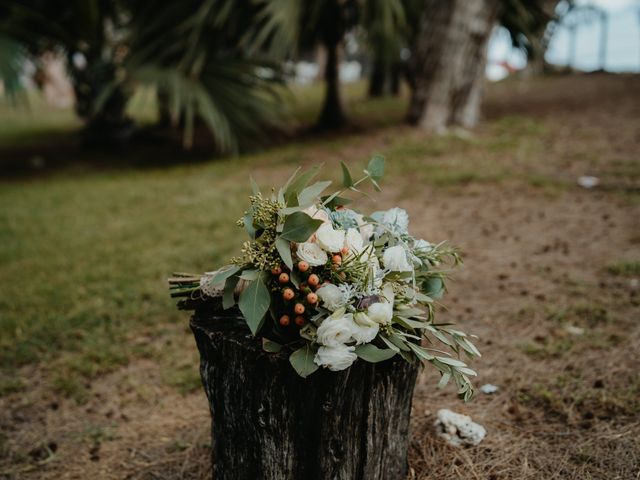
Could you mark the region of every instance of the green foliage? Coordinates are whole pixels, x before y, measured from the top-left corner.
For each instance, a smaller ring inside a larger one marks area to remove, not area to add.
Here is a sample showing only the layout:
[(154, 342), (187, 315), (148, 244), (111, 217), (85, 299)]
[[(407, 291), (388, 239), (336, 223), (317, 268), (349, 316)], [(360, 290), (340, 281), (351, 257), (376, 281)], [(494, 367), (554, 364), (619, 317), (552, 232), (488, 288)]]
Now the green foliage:
[(640, 261), (624, 261), (609, 265), (607, 268), (608, 272), (613, 275), (622, 276), (640, 276)]
[(23, 91), (20, 82), (20, 76), (22, 68), (26, 60), (22, 46), (15, 40), (5, 35), (0, 35), (0, 80), (4, 87), (6, 93), (12, 100), (24, 99)]
[[(78, 113), (86, 120), (101, 118), (117, 124), (124, 121), (124, 108), (136, 86), (153, 86), (157, 92), (163, 114), (169, 113), (173, 124), (183, 129), (185, 147), (191, 147), (199, 121), (208, 127), (217, 149), (225, 153), (236, 153), (260, 140), (265, 130), (278, 127), (283, 116), (281, 65), (258, 54), (247, 55), (247, 33), (257, 9), (249, 4), (229, 0), (185, 1), (166, 4), (157, 0), (64, 2), (49, 2), (41, 0), (30, 0), (8, 5), (4, 21), (0, 21), (0, 33), (17, 43), (37, 61), (39, 53), (50, 50), (60, 51), (68, 57), (83, 55), (87, 67), (78, 68), (70, 61), (68, 67), (76, 92)], [(0, 67), (0, 74), (10, 80), (11, 64), (2, 63)]]
[(241, 294), (238, 303), (238, 305), (253, 335), (255, 335), (260, 329), (264, 320), (265, 315), (268, 311), (271, 300), (270, 294), (261, 277), (257, 277)]
[(282, 347), (282, 345), (274, 341), (270, 340), (266, 338), (263, 338), (262, 341), (264, 351), (271, 353), (277, 353), (281, 351)]
[(501, 12), (499, 20), (501, 24), (510, 34), (513, 45), (521, 49), (529, 56), (538, 55), (544, 53), (538, 50), (547, 25), (555, 18), (554, 11), (556, 6), (561, 0), (550, 1), (546, 0), (503, 0)]
[(320, 367), (314, 362), (315, 350), (310, 344), (306, 344), (306, 345), (295, 351), (290, 355), (289, 360), (292, 366), (301, 377), (305, 378), (316, 371)]
[(89, 398), (89, 393), (86, 387), (82, 382), (82, 379), (76, 376), (59, 375), (54, 378), (52, 387), (55, 392), (60, 394), (67, 398), (70, 398), (74, 400), (79, 404), (86, 404)]
[(0, 397), (13, 393), (15, 393), (23, 390), (26, 386), (25, 382), (21, 379), (17, 377), (9, 376), (0, 376)]
[(372, 344), (364, 344), (356, 347), (355, 352), (359, 357), (368, 362), (375, 363), (387, 360), (391, 358), (396, 355), (397, 351), (390, 349), (383, 349), (379, 348)]
[(286, 218), (280, 238), (295, 242), (305, 242), (318, 228), (322, 224), (322, 220), (315, 220), (305, 213), (301, 212), (295, 212)]

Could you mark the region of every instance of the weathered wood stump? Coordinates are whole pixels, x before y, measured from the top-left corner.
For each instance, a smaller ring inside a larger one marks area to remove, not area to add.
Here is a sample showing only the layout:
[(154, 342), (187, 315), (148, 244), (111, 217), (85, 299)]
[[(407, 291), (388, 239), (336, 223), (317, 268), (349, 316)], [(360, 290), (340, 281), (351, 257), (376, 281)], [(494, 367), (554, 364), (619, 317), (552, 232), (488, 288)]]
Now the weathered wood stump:
[(298, 480), (393, 480), (406, 478), (408, 468), (407, 457), (411, 403), (418, 367), (398, 358), (376, 364), (359, 360), (347, 370), (340, 372), (320, 370), (305, 379), (299, 377), (290, 365), (286, 353), (264, 353), (260, 340), (251, 336), (238, 312), (221, 314), (201, 306), (192, 318), (191, 325), (201, 357), (200, 370), (212, 417), (212, 467), (214, 480)]

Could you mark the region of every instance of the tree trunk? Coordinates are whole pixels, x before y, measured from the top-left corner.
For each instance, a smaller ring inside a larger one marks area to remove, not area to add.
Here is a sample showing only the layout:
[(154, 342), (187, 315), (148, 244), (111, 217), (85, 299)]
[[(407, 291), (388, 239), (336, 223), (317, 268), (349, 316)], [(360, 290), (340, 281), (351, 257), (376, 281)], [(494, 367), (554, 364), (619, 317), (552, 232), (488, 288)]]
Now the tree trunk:
[(528, 53), (527, 64), (522, 72), (522, 76), (526, 78), (538, 77), (543, 75), (546, 69), (545, 56), (547, 50), (558, 24), (558, 20), (555, 12), (560, 0), (544, 0), (539, 3), (539, 7), (547, 17), (549, 21), (539, 24), (535, 30), (531, 31), (528, 37), (530, 44), (530, 50)]
[(400, 89), (403, 66), (402, 62), (396, 62), (391, 66), (390, 77), (390, 84), (389, 93), (394, 96), (398, 96), (400, 93)]
[(408, 117), (409, 121), (426, 130), (440, 132), (453, 125), (471, 128), (477, 124), (480, 114), (480, 107), (484, 82), (488, 42), (499, 11), (500, 0), (426, 0), (420, 23), (420, 30), (413, 51), (412, 65), (414, 84)]
[(288, 362), (288, 353), (265, 353), (259, 339), (252, 337), (238, 313), (221, 315), (209, 307), (204, 306), (195, 311), (191, 324), (201, 357), (200, 370), (212, 417), (212, 475), (215, 480), (270, 480), (293, 479), (318, 480), (370, 480), (405, 479), (408, 470), (407, 455), (412, 394), (418, 367), (397, 358), (376, 365), (359, 360), (347, 370), (340, 372), (319, 370), (305, 379), (299, 377)]
[(385, 93), (385, 87), (387, 74), (387, 70), (382, 62), (374, 59), (370, 76), (369, 85), (369, 89), (368, 93), (369, 97), (373, 98), (382, 97)]
[(157, 99), (158, 111), (158, 126), (161, 128), (168, 128), (172, 126), (172, 118), (170, 104), (170, 97), (165, 89), (159, 88), (156, 95)]
[(126, 106), (128, 99), (128, 93), (119, 85), (114, 85), (116, 77), (116, 66), (108, 60), (103, 59), (96, 54), (87, 56), (86, 65), (82, 68), (73, 67), (73, 60), (68, 58), (76, 100), (75, 111), (84, 120), (83, 141), (87, 146), (119, 146), (127, 143), (134, 131), (133, 121), (126, 116)]
[(322, 111), (317, 125), (322, 129), (336, 129), (342, 127), (346, 122), (346, 117), (343, 106), (340, 89), (339, 68), (339, 42), (330, 41), (325, 43), (326, 51), (326, 61), (324, 73), (325, 81), (325, 96)]

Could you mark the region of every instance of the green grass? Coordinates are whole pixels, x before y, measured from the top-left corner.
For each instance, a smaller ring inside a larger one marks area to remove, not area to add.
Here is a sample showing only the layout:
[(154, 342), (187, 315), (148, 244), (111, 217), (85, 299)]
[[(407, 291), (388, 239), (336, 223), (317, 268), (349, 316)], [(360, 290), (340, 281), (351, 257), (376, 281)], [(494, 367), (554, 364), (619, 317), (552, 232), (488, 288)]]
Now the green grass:
[(616, 263), (609, 265), (607, 269), (611, 274), (619, 276), (640, 276), (640, 261), (633, 261), (624, 261)]
[[(30, 91), (25, 100), (14, 104), (7, 99), (0, 97), (0, 146), (4, 149), (8, 148), (66, 143), (73, 140), (73, 134), (82, 127), (82, 122), (71, 109), (60, 109), (47, 105), (42, 95), (35, 91)], [(128, 106), (127, 113), (140, 123), (150, 123), (156, 119), (156, 110), (155, 97), (150, 89), (141, 89), (135, 93)]]
[[(319, 137), (236, 158), (144, 169), (65, 169), (28, 180), (8, 180), (0, 183), (0, 352), (0, 371), (7, 378), (21, 365), (36, 363), (55, 371), (53, 388), (80, 402), (86, 400), (86, 380), (118, 368), (135, 357), (163, 357), (163, 353), (135, 342), (140, 333), (158, 340), (175, 335), (175, 324), (185, 322), (186, 313), (177, 311), (167, 292), (166, 279), (172, 271), (204, 272), (226, 263), (237, 251), (244, 237), (235, 224), (246, 206), (249, 174), (257, 166), (283, 167), (283, 173), (310, 159), (336, 165), (339, 158), (359, 167), (377, 150), (389, 158), (388, 184), (413, 185), (416, 181), (438, 188), (456, 187), (472, 182), (497, 182), (524, 177), (496, 159), (494, 150), (525, 149), (525, 155), (537, 155), (541, 150), (540, 141), (529, 134), (541, 128), (529, 121), (515, 120), (491, 125), (488, 136), (469, 138), (453, 135), (425, 138), (408, 129), (384, 130), (375, 147), (366, 143), (374, 137), (351, 133), (340, 137)], [(27, 141), (40, 142), (52, 135), (71, 135), (80, 124), (69, 112), (54, 111), (34, 102), (32, 115), (0, 106), (0, 145), (7, 146)], [(376, 128), (401, 121), (406, 106), (403, 99), (364, 100), (363, 84), (352, 84), (346, 89), (354, 122)], [(294, 92), (298, 119), (303, 123), (315, 118), (320, 107), (321, 87), (315, 86)], [(163, 380), (184, 393), (197, 386), (197, 373), (186, 366)], [(143, 95), (135, 107), (141, 118), (152, 119), (153, 102)], [(0, 393), (9, 393), (19, 387), (9, 381)], [(350, 151), (359, 152), (348, 158), (343, 156)], [(337, 179), (338, 169), (330, 175)]]

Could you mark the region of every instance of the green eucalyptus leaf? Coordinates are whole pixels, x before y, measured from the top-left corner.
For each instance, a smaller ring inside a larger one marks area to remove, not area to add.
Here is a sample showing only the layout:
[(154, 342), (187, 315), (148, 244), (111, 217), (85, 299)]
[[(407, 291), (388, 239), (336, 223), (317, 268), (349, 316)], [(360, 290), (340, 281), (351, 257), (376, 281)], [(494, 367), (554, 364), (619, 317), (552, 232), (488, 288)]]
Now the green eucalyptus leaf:
[(292, 366), (301, 377), (305, 378), (316, 371), (320, 367), (314, 362), (315, 350), (308, 344), (297, 350), (290, 355), (289, 360)]
[(374, 155), (371, 159), (367, 167), (367, 172), (371, 178), (376, 181), (380, 180), (383, 177), (384, 173), (385, 162), (384, 158), (380, 155)]
[(393, 317), (393, 321), (398, 323), (406, 328), (411, 329), (425, 329), (430, 325), (426, 322), (413, 320), (401, 315), (397, 315)]
[(255, 335), (260, 329), (264, 320), (265, 315), (269, 307), (271, 300), (270, 293), (260, 276), (250, 284), (241, 294), (238, 303), (238, 305), (253, 335)]
[(361, 358), (366, 361), (371, 363), (375, 363), (390, 359), (391, 358), (396, 355), (397, 352), (391, 349), (381, 349), (371, 344), (360, 345), (355, 347), (355, 353)]
[(307, 187), (298, 194), (298, 203), (300, 207), (306, 207), (314, 204), (320, 195), (332, 182), (330, 181), (321, 181), (323, 182), (318, 182), (308, 187)]
[(430, 354), (423, 348), (410, 342), (407, 342), (407, 344), (411, 350), (415, 353), (417, 357), (423, 360), (430, 361), (434, 360), (434, 356)]
[(295, 206), (291, 207), (287, 207), (279, 210), (279, 213), (284, 216), (303, 210), (303, 207), (299, 206)]
[(350, 172), (346, 164), (342, 161), (341, 160), (341, 165), (343, 177), (343, 185), (346, 189), (347, 188), (351, 187), (354, 183)]
[(282, 347), (282, 345), (276, 342), (266, 338), (262, 338), (262, 342), (263, 350), (270, 353), (277, 353), (281, 351)]
[(298, 242), (305, 242), (318, 228), (322, 224), (322, 220), (315, 220), (305, 213), (301, 212), (296, 212), (286, 218), (280, 238), (291, 241)]
[(240, 267), (233, 265), (220, 271), (215, 275), (213, 277), (211, 281), (214, 285), (224, 282), (228, 278), (240, 271)]
[(244, 280), (251, 281), (257, 279), (260, 272), (259, 270), (251, 269), (247, 270), (245, 270), (240, 274), (240, 278)]
[(291, 253), (290, 242), (282, 237), (278, 237), (275, 242), (276, 247), (282, 259), (285, 264), (289, 269), (293, 269), (293, 262)]
[(251, 188), (252, 188), (253, 195), (258, 195), (260, 192), (260, 190), (257, 184), (251, 175), (250, 175), (249, 179), (250, 179)]
[(339, 194), (341, 192), (335, 192), (333, 195), (327, 196), (322, 197), (323, 205), (332, 210), (338, 206), (342, 206), (347, 205), (353, 202), (352, 200), (344, 197), (340, 197)]
[(306, 172), (302, 174), (289, 184), (285, 190), (285, 200), (287, 206), (296, 206), (299, 193), (304, 189), (320, 170), (321, 166), (316, 166)]
[(439, 299), (443, 296), (444, 292), (444, 283), (440, 277), (430, 277), (422, 282), (422, 289), (425, 295), (429, 296), (433, 299)]
[(382, 335), (379, 336), (388, 347), (392, 350), (398, 353), (400, 352), (400, 348), (397, 346), (384, 336)]
[(243, 216), (243, 223), (244, 227), (248, 234), (251, 239), (255, 239), (255, 235), (256, 231), (253, 225), (253, 216), (251, 213), (247, 213), (247, 214)]
[(295, 171), (293, 173), (289, 178), (282, 188), (283, 195), (285, 195), (287, 190), (294, 180), (300, 171), (302, 167), (297, 167)]
[(235, 289), (239, 281), (239, 276), (235, 275), (226, 279), (223, 294), (223, 302), (222, 300), (223, 309), (227, 309), (230, 308), (236, 304), (235, 297)]
[(468, 366), (462, 361), (454, 358), (448, 357), (437, 356), (436, 359), (441, 362), (447, 365), (449, 365), (455, 367), (460, 367), (464, 368)]
[(297, 289), (301, 288), (300, 287), (301, 280), (299, 272), (293, 269), (291, 269), (290, 274), (290, 280), (296, 288)]
[(448, 383), (451, 378), (451, 374), (447, 372), (448, 373), (443, 373), (437, 387), (441, 389), (445, 387)]
[(406, 342), (403, 338), (396, 333), (392, 333), (388, 338), (390, 342), (397, 346), (400, 350), (408, 351), (409, 349), (410, 348), (406, 345), (411, 342)]
[(474, 344), (472, 342), (465, 338), (455, 338), (456, 341), (470, 356), (481, 357), (481, 354)]

